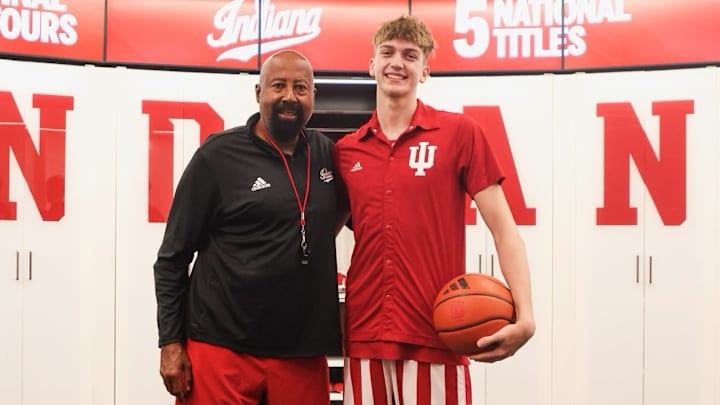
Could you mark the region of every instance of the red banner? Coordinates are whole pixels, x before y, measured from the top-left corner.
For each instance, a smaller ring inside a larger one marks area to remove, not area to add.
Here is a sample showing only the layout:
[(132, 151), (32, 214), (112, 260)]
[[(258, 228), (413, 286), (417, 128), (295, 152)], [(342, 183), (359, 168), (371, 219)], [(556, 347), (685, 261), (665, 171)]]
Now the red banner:
[[(289, 43), (288, 47), (298, 50), (308, 57), (316, 71), (360, 72), (367, 74), (369, 67), (369, 61), (373, 54), (372, 37), (382, 22), (408, 14), (408, 0), (393, 0), (360, 2), (356, 0), (279, 0), (272, 2), (265, 0), (261, 4), (270, 4), (275, 13), (268, 18), (267, 29), (263, 29), (260, 48), (264, 59), (278, 49), (284, 43)], [(283, 35), (283, 31), (287, 31), (278, 20), (283, 14), (293, 16), (297, 14), (309, 16), (297, 21), (299, 34), (292, 36)]]
[[(499, 1), (491, 2), (484, 0), (459, 0), (452, 2), (437, 0), (412, 0), (412, 14), (421, 18), (431, 30), (438, 45), (435, 57), (429, 60), (430, 73), (453, 72), (535, 71), (555, 71), (561, 69), (563, 46), (562, 40), (563, 34), (561, 26), (543, 27), (545, 13), (540, 7), (534, 6), (537, 10), (533, 16), (527, 12), (517, 11), (524, 4), (525, 9), (530, 8), (529, 1)], [(500, 13), (513, 14), (505, 18)]]
[(103, 61), (104, 27), (104, 16), (105, 0), (38, 0), (34, 1), (0, 0), (0, 53), (88, 61)]
[(431, 70), (436, 72), (479, 72), (575, 70), (593, 68), (624, 67), (720, 62), (720, 3), (715, 0), (597, 0), (593, 1), (573, 0), (501, 0), (459, 0), (452, 2), (437, 0), (412, 0), (412, 11), (430, 26), (439, 45), (436, 58), (430, 61)]
[[(235, 24), (237, 32), (232, 33), (234, 38), (249, 44), (253, 42), (257, 43), (257, 16), (253, 1), (195, 0), (107, 0), (108, 8), (107, 31), (107, 61), (113, 63), (147, 64), (177, 66), (186, 66), (232, 68), (256, 70), (258, 65), (257, 52), (257, 44), (254, 52), (249, 52), (244, 60), (217, 59), (230, 47), (214, 25)], [(225, 14), (221, 14), (229, 5), (234, 7)]]
[(583, 40), (586, 45), (584, 52), (567, 52), (563, 68), (571, 70), (599, 68), (684, 64), (695, 64), (707, 62), (715, 63), (720, 62), (720, 3), (716, 0), (655, 0), (651, 1), (639, 0), (616, 1), (618, 7), (607, 13), (610, 20), (594, 23), (580, 20), (583, 10), (567, 11), (571, 16), (566, 23), (571, 30), (581, 26), (584, 32)]
[(371, 38), (379, 23), (410, 12), (422, 18), (431, 29), (439, 45), (436, 56), (429, 62), (433, 73), (534, 72), (720, 63), (720, 2), (712, 0), (411, 0), (367, 1), (349, 0), (0, 0), (0, 53), (117, 64), (230, 69), (257, 71), (261, 60), (277, 50), (293, 48), (307, 55), (318, 72), (365, 73), (372, 53)]
[(358, 5), (356, 0), (333, 1), (251, 0), (216, 1), (182, 0), (108, 0), (107, 61), (115, 63), (133, 63), (247, 69), (258, 70), (258, 53), (264, 57), (281, 49), (295, 49), (306, 54), (317, 71), (367, 71), (372, 52), (371, 37), (380, 22), (408, 12), (407, 0), (398, 0)]

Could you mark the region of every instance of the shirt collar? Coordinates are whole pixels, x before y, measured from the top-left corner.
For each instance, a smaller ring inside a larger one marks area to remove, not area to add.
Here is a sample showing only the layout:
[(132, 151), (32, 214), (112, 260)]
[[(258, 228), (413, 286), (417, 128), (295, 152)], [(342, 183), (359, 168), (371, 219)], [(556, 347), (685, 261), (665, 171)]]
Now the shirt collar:
[[(417, 99), (417, 106), (409, 125), (412, 129), (417, 128), (425, 130), (437, 129), (439, 125), (435, 109), (426, 105), (419, 99)], [(360, 140), (365, 140), (372, 134), (374, 129), (379, 131), (380, 127), (377, 116), (377, 110), (375, 110), (367, 123), (362, 126), (360, 131), (361, 135)]]

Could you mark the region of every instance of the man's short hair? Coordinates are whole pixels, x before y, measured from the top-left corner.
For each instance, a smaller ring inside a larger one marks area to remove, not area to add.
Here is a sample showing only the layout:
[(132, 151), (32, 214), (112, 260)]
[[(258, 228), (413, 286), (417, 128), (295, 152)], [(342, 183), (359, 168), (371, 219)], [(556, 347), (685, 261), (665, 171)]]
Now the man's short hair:
[(436, 43), (431, 32), (428, 28), (421, 20), (414, 16), (402, 16), (396, 19), (388, 21), (382, 24), (376, 32), (373, 38), (374, 50), (383, 42), (395, 39), (402, 39), (417, 45), (421, 50), (426, 58), (434, 53), (436, 47)]

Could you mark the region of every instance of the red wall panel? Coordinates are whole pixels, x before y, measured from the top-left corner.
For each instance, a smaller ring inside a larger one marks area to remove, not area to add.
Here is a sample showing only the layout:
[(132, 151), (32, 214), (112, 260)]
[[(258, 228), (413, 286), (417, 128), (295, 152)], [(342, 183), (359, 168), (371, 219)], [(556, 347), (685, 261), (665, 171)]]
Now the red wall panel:
[(582, 55), (566, 55), (564, 68), (573, 70), (591, 68), (624, 67), (656, 65), (664, 65), (712, 62), (720, 62), (720, 2), (713, 0), (655, 0), (651, 1), (635, 0), (624, 0), (623, 4), (627, 21), (613, 23), (585, 24), (587, 49)]
[[(221, 26), (228, 19), (245, 20), (244, 24), (237, 36), (254, 27), (253, 17), (256, 13), (253, 1), (198, 0), (107, 0), (108, 6), (107, 35), (107, 62), (118, 63), (230, 68), (257, 70), (257, 54), (243, 61), (233, 60), (218, 60), (218, 56), (229, 47), (217, 45), (212, 39), (221, 37), (222, 32), (215, 27), (216, 23)], [(221, 11), (230, 3), (239, 5), (230, 14), (222, 15)]]
[(89, 61), (103, 61), (105, 0), (51, 0), (37, 1), (1, 0), (0, 5), (0, 53)]
[(292, 37), (278, 35), (277, 27), (283, 26), (277, 23), (279, 14), (291, 15), (300, 11), (315, 16), (307, 21), (316, 22), (316, 36), (307, 41), (290, 46), (308, 56), (316, 71), (329, 71), (360, 72), (367, 75), (370, 59), (373, 55), (372, 37), (379, 25), (383, 22), (409, 13), (408, 0), (371, 1), (363, 2), (356, 0), (284, 0), (272, 2), (274, 14), (273, 29), (267, 31), (263, 30), (260, 47), (263, 60), (276, 50), (277, 42), (291, 40)]
[(371, 37), (381, 22), (409, 13), (421, 17), (432, 30), (439, 45), (436, 57), (430, 60), (431, 72), (438, 73), (538, 72), (652, 66), (713, 64), (720, 63), (720, 2), (713, 0), (414, 0), (365, 1), (353, 0), (0, 0), (0, 54), (20, 55), (116, 64), (229, 69), (257, 71), (262, 60), (277, 50), (293, 48), (307, 55), (317, 71), (366, 74), (372, 52)]
[[(418, 16), (429, 26), (438, 44), (435, 58), (429, 61), (431, 72), (481, 72), (504, 71), (546, 71), (561, 69), (562, 45), (558, 39), (562, 27), (524, 26), (523, 16), (527, 15), (530, 20), (535, 17), (525, 13), (512, 19), (518, 23), (508, 27), (503, 24), (496, 24), (496, 5), (488, 1), (459, 0), (454, 3), (440, 0), (412, 0), (412, 14)], [(545, 13), (541, 10), (536, 13), (542, 18)], [(501, 2), (509, 4), (516, 2)]]
[(356, 0), (322, 1), (265, 0), (261, 1), (237, 0), (231, 1), (205, 0), (108, 0), (107, 62), (246, 69), (258, 70), (258, 52), (263, 58), (278, 50), (292, 48), (307, 55), (316, 70), (333, 71), (367, 71), (369, 59), (372, 55), (371, 36), (381, 21), (408, 13), (408, 1), (402, 0), (359, 4)]

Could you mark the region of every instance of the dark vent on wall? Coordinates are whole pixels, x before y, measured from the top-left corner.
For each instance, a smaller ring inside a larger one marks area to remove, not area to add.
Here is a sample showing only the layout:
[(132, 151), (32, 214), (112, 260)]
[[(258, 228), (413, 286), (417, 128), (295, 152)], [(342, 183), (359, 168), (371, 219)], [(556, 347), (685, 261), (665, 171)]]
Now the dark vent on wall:
[(315, 110), (307, 126), (308, 128), (320, 131), (335, 140), (339, 139), (343, 136), (354, 131), (369, 119), (375, 107), (375, 82), (365, 80), (340, 80), (336, 81), (328, 80), (316, 80), (317, 93), (315, 104)]

